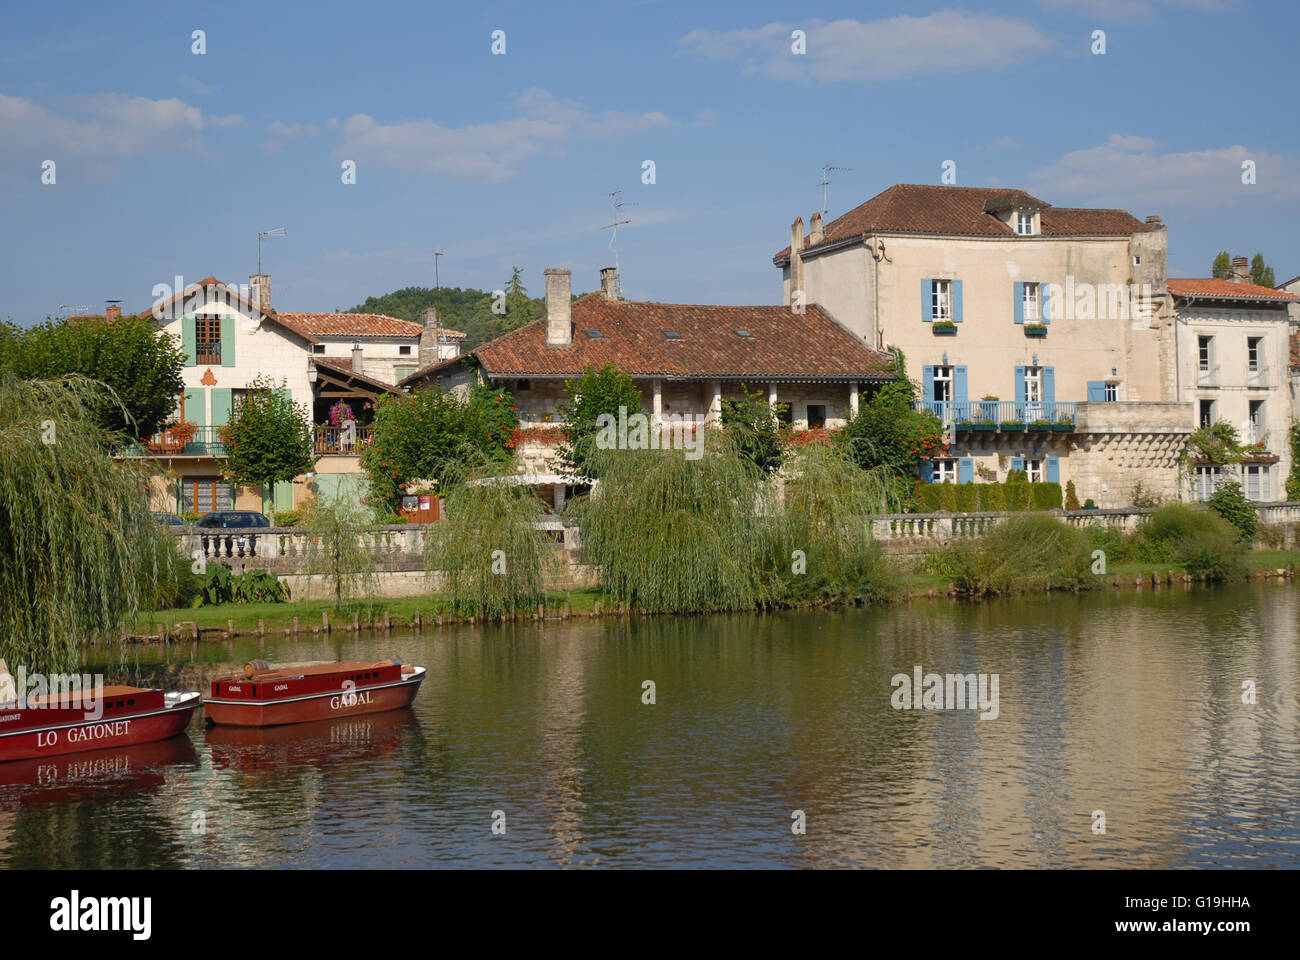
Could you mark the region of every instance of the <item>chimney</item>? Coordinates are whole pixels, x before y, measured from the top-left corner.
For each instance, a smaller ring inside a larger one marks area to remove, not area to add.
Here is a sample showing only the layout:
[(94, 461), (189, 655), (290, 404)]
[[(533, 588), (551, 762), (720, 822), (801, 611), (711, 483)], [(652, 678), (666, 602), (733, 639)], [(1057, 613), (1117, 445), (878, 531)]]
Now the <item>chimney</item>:
[(359, 374), (364, 374), (363, 355), (363, 350), (360, 343), (354, 342), (352, 349), (352, 354), (351, 367), (353, 372)]
[(1144, 218), (1147, 225), (1158, 226), (1162, 224), (1162, 219), (1160, 215), (1149, 215)]
[(419, 361), (421, 366), (428, 366), (440, 360), (440, 340), (441, 332), (440, 321), (436, 308), (427, 306), (422, 313), (422, 329), (419, 340)]
[(795, 303), (796, 291), (803, 291), (803, 273), (802, 254), (804, 237), (803, 232), (803, 222), (801, 217), (796, 217), (791, 227), (789, 292), (786, 299), (787, 304)]
[(571, 273), (569, 269), (552, 267), (544, 270), (545, 284), (545, 300), (547, 324), (547, 345), (554, 347), (567, 347), (572, 345), (571, 299)]
[(1248, 258), (1244, 257), (1234, 257), (1232, 260), (1232, 281), (1239, 283), (1247, 283), (1251, 282), (1251, 278)]
[(270, 277), (266, 273), (256, 275), (250, 275), (250, 298), (254, 306), (264, 313), (269, 312), (271, 308), (270, 285)]
[(616, 267), (605, 267), (600, 270), (600, 277), (601, 291), (606, 299), (612, 301), (616, 301), (620, 299), (618, 293), (618, 276)]
[(120, 318), (121, 313), (120, 305), (115, 304), (107, 306), (105, 316), (106, 321), (110, 323)]
[(823, 220), (820, 212), (817, 212), (812, 215), (810, 222), (810, 245), (815, 245), (824, 241), (824, 235)]

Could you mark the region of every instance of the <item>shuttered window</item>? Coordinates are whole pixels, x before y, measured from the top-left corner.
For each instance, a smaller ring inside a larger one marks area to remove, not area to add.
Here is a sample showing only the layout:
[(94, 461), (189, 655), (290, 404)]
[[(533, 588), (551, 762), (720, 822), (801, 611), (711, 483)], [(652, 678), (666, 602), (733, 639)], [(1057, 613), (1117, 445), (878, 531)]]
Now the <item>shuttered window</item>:
[(222, 360), (222, 328), (220, 315), (210, 317), (197, 317), (195, 321), (196, 329), (196, 362), (203, 364), (220, 364)]
[(185, 510), (193, 510), (202, 514), (220, 510), (233, 510), (234, 503), (233, 490), (229, 483), (214, 477), (187, 477), (182, 479), (182, 492)]

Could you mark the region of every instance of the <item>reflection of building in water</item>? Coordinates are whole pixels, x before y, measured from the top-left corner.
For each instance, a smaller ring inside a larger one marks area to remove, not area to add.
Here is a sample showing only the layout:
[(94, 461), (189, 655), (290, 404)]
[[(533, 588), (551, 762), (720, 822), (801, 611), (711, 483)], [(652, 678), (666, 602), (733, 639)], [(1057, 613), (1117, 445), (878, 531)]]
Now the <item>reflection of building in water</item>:
[(585, 773), (584, 730), (587, 719), (587, 656), (600, 654), (601, 646), (597, 639), (599, 624), (581, 625), (570, 623), (563, 630), (545, 629), (537, 641), (540, 650), (537, 730), (540, 743), (537, 753), (541, 777), (541, 801), (545, 825), (553, 838), (554, 850), (551, 855), (561, 866), (580, 862), (584, 854), (583, 817), (587, 804), (583, 798), (582, 781)]

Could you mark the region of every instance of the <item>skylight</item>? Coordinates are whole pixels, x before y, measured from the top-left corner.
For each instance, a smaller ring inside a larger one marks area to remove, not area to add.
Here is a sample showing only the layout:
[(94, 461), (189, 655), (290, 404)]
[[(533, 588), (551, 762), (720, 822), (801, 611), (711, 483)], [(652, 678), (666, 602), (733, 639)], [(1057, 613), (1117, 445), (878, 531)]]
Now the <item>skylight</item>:
[(677, 331), (669, 329), (664, 329), (663, 334), (667, 340), (681, 340), (683, 339)]
[(734, 329), (735, 334), (743, 338), (753, 338), (753, 335), (746, 329)]
[(589, 339), (599, 339), (603, 338), (603, 334), (597, 329), (587, 329), (585, 332)]

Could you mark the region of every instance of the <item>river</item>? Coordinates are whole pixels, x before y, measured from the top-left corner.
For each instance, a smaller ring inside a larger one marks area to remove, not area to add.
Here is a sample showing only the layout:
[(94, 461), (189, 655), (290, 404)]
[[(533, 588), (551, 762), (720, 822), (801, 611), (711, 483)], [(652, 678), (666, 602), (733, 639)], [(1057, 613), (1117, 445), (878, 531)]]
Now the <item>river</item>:
[[(944, 600), (838, 612), (558, 622), (373, 635), (202, 644), (196, 659), (223, 662), (395, 657), (428, 666), (428, 678), (410, 710), (264, 731), (205, 729), (200, 714), (184, 736), (162, 744), (0, 767), (0, 864), (7, 868), (186, 867), (674, 866), (679, 867), (1300, 867), (1300, 601), (1289, 582), (965, 603)], [(998, 675), (997, 709), (896, 709), (894, 678), (918, 667), (925, 673)], [(1243, 683), (1254, 682), (1256, 703), (1243, 703)], [(192, 647), (182, 643), (169, 656), (188, 660)]]

